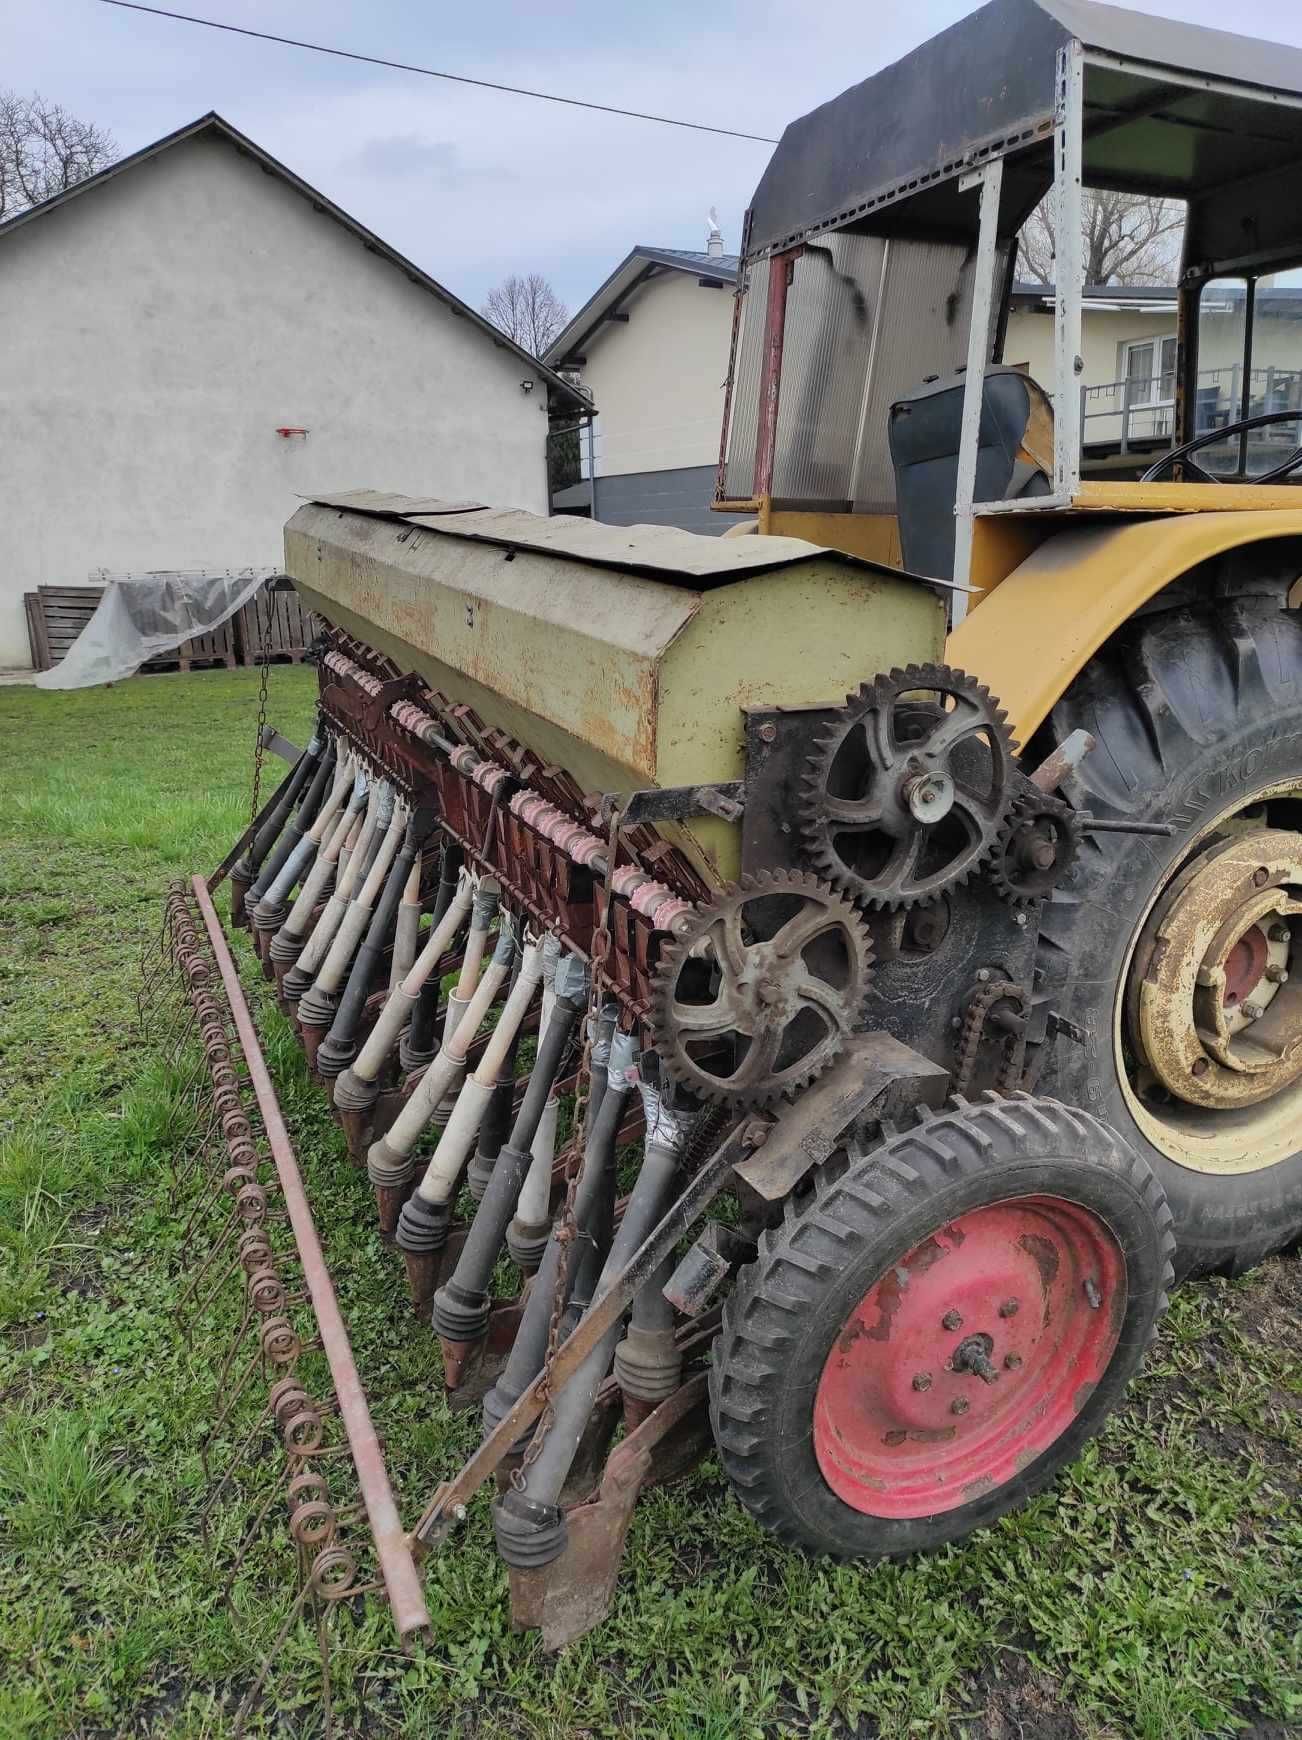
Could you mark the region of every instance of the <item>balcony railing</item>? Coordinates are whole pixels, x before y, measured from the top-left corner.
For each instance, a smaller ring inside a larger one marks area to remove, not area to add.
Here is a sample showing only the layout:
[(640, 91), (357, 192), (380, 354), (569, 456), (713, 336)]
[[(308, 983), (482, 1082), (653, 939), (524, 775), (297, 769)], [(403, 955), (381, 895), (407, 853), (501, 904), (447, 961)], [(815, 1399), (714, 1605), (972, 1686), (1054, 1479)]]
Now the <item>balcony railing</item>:
[[(1082, 439), (1085, 450), (1107, 447), (1123, 455), (1134, 449), (1151, 453), (1174, 444), (1174, 377), (1171, 373), (1145, 378), (1131, 378), (1081, 388)], [(1241, 420), (1245, 371), (1235, 365), (1201, 371), (1197, 379), (1194, 433), (1200, 435)], [(1248, 386), (1248, 415), (1297, 410), (1302, 418), (1302, 371), (1270, 367), (1250, 371)], [(1297, 436), (1287, 423), (1260, 432), (1260, 439), (1272, 450), (1287, 443), (1297, 446)], [(1207, 470), (1214, 469), (1215, 447), (1202, 462)], [(1229, 469), (1238, 469), (1237, 455)]]

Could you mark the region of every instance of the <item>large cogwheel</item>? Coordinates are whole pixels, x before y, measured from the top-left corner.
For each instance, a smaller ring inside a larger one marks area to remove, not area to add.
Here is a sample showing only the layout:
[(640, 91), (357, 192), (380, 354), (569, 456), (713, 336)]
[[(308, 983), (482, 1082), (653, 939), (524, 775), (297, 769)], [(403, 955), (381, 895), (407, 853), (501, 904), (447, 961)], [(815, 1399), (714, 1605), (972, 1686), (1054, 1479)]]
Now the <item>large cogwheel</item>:
[(987, 690), (963, 672), (938, 664), (896, 669), (860, 687), (819, 737), (802, 782), (799, 821), (811, 861), (833, 885), (871, 908), (897, 910), (925, 903), (970, 877), (997, 849), (1017, 790), (1013, 745), (1002, 713)]
[(760, 1106), (799, 1090), (832, 1061), (859, 1018), (873, 957), (868, 931), (854, 907), (811, 874), (760, 872), (700, 908), (690, 929), (663, 951), (655, 982), (651, 1026), (657, 1051), (668, 1074), (705, 1100), (737, 1107)]

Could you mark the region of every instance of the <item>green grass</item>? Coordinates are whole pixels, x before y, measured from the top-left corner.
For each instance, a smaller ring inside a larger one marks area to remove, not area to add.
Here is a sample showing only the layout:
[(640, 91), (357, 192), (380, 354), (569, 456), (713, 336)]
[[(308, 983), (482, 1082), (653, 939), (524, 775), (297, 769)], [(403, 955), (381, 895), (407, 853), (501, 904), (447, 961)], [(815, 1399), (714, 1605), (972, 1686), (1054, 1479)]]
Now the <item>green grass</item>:
[[(135, 1022), (140, 959), (157, 943), (161, 894), (170, 877), (217, 863), (244, 821), (257, 685), (247, 672), (142, 679), (83, 695), (0, 689), (7, 792), (0, 818), (0, 1740), (143, 1735), (189, 1740), (230, 1734), (232, 1714), (288, 1608), (294, 1579), (279, 1506), (247, 1556), (227, 1607), (221, 1584), (274, 1465), (260, 1462), (236, 1474), (204, 1540), (198, 1523), (209, 1492), (199, 1453), (234, 1316), (229, 1288), (208, 1315), (177, 1324), (174, 1308), (196, 1265), (180, 1241), (198, 1186), (172, 1170), (195, 1142), (195, 1108), (162, 1034), (144, 1043)], [(364, 1602), (336, 1615), (332, 1669), (336, 1734), (737, 1737), (776, 1734), (1165, 1739), (1240, 1732), (1273, 1740), (1302, 1726), (1302, 1275), (1288, 1259), (1244, 1279), (1186, 1288), (1128, 1405), (1051, 1493), (963, 1546), (924, 1560), (865, 1569), (815, 1563), (778, 1549), (732, 1500), (714, 1463), (639, 1507), (615, 1610), (603, 1627), (555, 1660), (512, 1632), (483, 1499), (429, 1573), (435, 1646), (411, 1662), (398, 1653), (383, 1603)], [(408, 1518), (473, 1440), (473, 1423), (442, 1406), (435, 1341), (405, 1308), (400, 1266), (375, 1238), (371, 1202), (280, 1019), (258, 993), (266, 1044)], [(305, 1626), (290, 1634), (252, 1728), (278, 1737), (321, 1732), (316, 1637)], [(272, 721), (301, 740), (310, 713), (310, 673), (273, 674)], [(238, 1407), (214, 1459), (218, 1467), (254, 1421), (255, 1405)]]

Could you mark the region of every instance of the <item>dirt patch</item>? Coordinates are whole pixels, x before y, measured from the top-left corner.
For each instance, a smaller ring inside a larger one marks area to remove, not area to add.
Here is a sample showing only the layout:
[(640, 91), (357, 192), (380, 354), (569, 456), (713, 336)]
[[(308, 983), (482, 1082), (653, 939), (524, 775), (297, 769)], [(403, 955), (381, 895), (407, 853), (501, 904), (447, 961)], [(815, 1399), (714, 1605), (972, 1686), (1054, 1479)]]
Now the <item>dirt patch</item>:
[(1023, 1655), (1011, 1649), (1000, 1650), (993, 1668), (979, 1677), (971, 1699), (974, 1720), (963, 1728), (969, 1740), (1082, 1740), (1086, 1732), (1071, 1706), (1065, 1701), (1061, 1686), (1051, 1677), (1033, 1670)]

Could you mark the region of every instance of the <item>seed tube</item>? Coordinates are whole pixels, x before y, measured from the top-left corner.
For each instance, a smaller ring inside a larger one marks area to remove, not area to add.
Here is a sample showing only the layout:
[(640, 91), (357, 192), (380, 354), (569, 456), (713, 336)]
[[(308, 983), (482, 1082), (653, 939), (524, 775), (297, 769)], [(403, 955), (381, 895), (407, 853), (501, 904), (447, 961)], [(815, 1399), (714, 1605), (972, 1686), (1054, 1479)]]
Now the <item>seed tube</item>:
[[(483, 1405), (485, 1429), (490, 1431), (506, 1414), (543, 1367), (563, 1250), (554, 1230), (548, 1240), (507, 1364)], [(575, 1224), (581, 1236), (589, 1234), (607, 1184), (607, 1175), (614, 1160), (616, 1139), (634, 1074), (635, 1043), (630, 1035), (617, 1034), (612, 1042), (608, 1085), (595, 1118), (588, 1119), (584, 1154), (574, 1202)], [(574, 1278), (574, 1262), (570, 1263), (570, 1279)]]
[(557, 1101), (553, 1088), (577, 1021), (587, 1001), (587, 970), (577, 957), (567, 956), (556, 971), (549, 1013), (526, 1090), (507, 1143), (500, 1151), (451, 1278), (435, 1295), (434, 1324), (444, 1342), (445, 1376), (452, 1387), (467, 1354), (465, 1345), (481, 1337), (487, 1330), (490, 1304), (488, 1288), (494, 1264), (503, 1244), (506, 1228), (530, 1162), (531, 1151), (550, 1115), (547, 1170), (550, 1179)]

